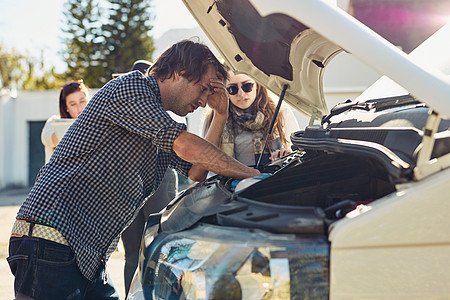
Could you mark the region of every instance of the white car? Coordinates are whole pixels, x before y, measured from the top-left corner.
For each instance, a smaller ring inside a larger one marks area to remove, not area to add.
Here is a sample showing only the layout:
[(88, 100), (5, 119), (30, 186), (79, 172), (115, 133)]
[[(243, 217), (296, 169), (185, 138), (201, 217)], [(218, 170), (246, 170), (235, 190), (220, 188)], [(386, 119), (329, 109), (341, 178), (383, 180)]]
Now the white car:
[[(185, 190), (162, 213), (150, 216), (142, 243), (140, 264), (127, 299), (448, 299), (450, 295), (450, 167), (450, 25), (445, 26), (408, 56), (341, 10), (320, 0), (219, 0), (184, 0), (185, 4), (228, 64), (236, 71), (248, 74), (300, 111), (311, 116), (311, 124), (302, 131), (292, 133), (293, 153), (266, 166), (258, 166), (267, 176), (237, 182), (222, 176), (214, 176)], [(330, 60), (342, 51), (347, 51), (384, 76), (354, 101), (345, 101), (328, 111), (323, 94), (323, 74)]]

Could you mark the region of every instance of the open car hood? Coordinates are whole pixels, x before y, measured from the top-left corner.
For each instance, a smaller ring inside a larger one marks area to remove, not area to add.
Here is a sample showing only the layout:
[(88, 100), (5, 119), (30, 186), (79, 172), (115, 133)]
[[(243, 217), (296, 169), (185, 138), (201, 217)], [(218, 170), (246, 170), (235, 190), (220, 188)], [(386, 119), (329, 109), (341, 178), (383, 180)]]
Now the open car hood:
[(450, 90), (450, 86), (444, 75), (434, 69), (430, 70), (416, 64), (403, 52), (342, 10), (323, 1), (271, 0), (183, 0), (186, 6), (215, 46), (227, 64), (237, 72), (246, 73), (276, 94), (280, 94), (286, 84), (285, 100), (302, 113), (318, 119), (328, 111), (324, 98), (323, 79), (325, 68), (334, 56), (344, 50), (353, 55), (379, 73), (389, 77), (415, 96), (446, 115), (450, 115), (450, 101), (447, 101)]
[[(266, 16), (262, 15), (249, 0), (216, 1), (209, 12), (207, 12), (213, 2), (208, 0), (201, 0), (197, 1), (184, 1), (186, 5), (222, 56), (228, 65), (238, 72), (246, 73), (276, 94), (280, 94), (285, 84), (289, 86), (284, 99), (301, 112), (309, 116), (314, 115), (320, 116), (328, 111), (324, 96), (323, 85), (323, 79), (325, 67), (335, 55), (342, 51), (340, 47), (292, 17), (279, 13), (270, 14)], [(279, 6), (274, 2), (275, 6)]]

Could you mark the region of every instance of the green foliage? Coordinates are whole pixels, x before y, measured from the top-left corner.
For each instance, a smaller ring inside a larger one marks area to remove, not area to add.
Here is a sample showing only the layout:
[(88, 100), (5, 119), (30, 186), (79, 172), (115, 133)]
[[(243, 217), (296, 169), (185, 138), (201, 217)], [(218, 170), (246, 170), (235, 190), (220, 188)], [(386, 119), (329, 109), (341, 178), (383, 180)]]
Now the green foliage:
[(86, 84), (90, 87), (99, 87), (107, 81), (105, 72), (107, 67), (104, 61), (104, 40), (101, 30), (101, 8), (99, 1), (91, 0), (68, 0), (64, 6), (64, 15), (66, 19), (66, 25), (61, 29), (65, 33), (64, 40), (65, 44), (64, 57), (68, 67), (65, 76), (71, 80), (83, 79)]
[(0, 44), (0, 71), (2, 83), (2, 88), (11, 88), (14, 84), (20, 80), (21, 71), (20, 70), (22, 65), (21, 62), (23, 55), (19, 54), (15, 49), (9, 51)]
[(149, 34), (152, 28), (152, 16), (150, 12), (151, 0), (66, 0), (64, 7), (65, 24), (62, 28), (64, 48), (63, 57), (67, 65), (67, 70), (62, 74), (57, 73), (54, 66), (47, 67), (48, 65), (44, 60), (44, 53), (38, 58), (19, 52), (14, 49), (9, 50), (0, 45), (0, 88), (24, 90), (34, 90), (57, 89), (67, 81), (83, 79), (86, 85), (92, 88), (100, 87), (112, 78), (112, 73), (120, 73), (129, 71), (136, 60), (145, 59), (151, 61), (154, 48), (153, 39)]
[(153, 28), (151, 24), (152, 18), (149, 10), (151, 6), (151, 0), (109, 0), (110, 4), (108, 21), (102, 27), (108, 48), (106, 50), (106, 60), (110, 70), (109, 74), (129, 71), (133, 63), (139, 59), (145, 59), (151, 61), (154, 49), (153, 38), (148, 35), (149, 31)]
[(90, 87), (100, 87), (112, 78), (112, 74), (129, 71), (134, 61), (141, 59), (151, 60), (154, 49), (153, 40), (148, 31), (152, 30), (150, 8), (151, 0), (67, 0), (65, 14), (67, 25), (64, 29), (66, 48), (64, 52), (64, 58), (68, 65), (66, 76), (72, 79), (82, 79)]
[(1, 45), (0, 46), (0, 75), (1, 81), (0, 88), (12, 90), (12, 89), (23, 90), (37, 90), (58, 89), (63, 84), (64, 80), (61, 74), (56, 73), (54, 67), (46, 68), (47, 65), (44, 60), (44, 52), (42, 52), (40, 58), (36, 58), (28, 54), (21, 53), (14, 49), (8, 49)]

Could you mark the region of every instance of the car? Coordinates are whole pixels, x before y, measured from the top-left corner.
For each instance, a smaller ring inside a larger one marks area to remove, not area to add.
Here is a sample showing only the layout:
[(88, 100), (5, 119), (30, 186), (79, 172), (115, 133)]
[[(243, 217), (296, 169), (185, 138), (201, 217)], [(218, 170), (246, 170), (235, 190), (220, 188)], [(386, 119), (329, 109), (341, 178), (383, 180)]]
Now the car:
[[(323, 1), (217, 0), (183, 1), (233, 71), (249, 74), (293, 107), (312, 118), (305, 130), (291, 133), (293, 152), (265, 166), (255, 165), (264, 175), (239, 181), (217, 174), (182, 191), (162, 212), (150, 216), (142, 240), (139, 266), (131, 286), (127, 299), (444, 299), (450, 296), (450, 233), (448, 186), (450, 182), (450, 24), (445, 26), (408, 55), (338, 8)], [(324, 99), (323, 74), (332, 59), (345, 50), (384, 76), (354, 100), (344, 100), (329, 110)]]

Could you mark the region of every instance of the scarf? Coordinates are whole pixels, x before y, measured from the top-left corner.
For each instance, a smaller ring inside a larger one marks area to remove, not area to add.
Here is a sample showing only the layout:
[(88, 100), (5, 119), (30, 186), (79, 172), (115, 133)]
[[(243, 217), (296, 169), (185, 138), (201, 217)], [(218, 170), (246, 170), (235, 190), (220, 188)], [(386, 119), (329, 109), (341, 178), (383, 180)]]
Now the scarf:
[[(229, 116), (224, 128), (223, 135), (222, 133), (221, 149), (227, 154), (234, 157), (235, 129), (239, 128), (247, 131), (251, 131), (253, 136), (253, 153), (255, 156), (255, 162), (257, 162), (264, 146), (264, 127), (266, 116), (260, 111), (258, 111), (252, 106), (244, 110), (237, 107), (230, 103), (229, 112)], [(281, 142), (278, 131), (275, 127), (272, 133), (273, 138), (271, 143), (272, 149), (281, 149)], [(271, 154), (267, 146), (261, 159), (261, 165), (264, 165), (270, 162), (269, 158)]]

